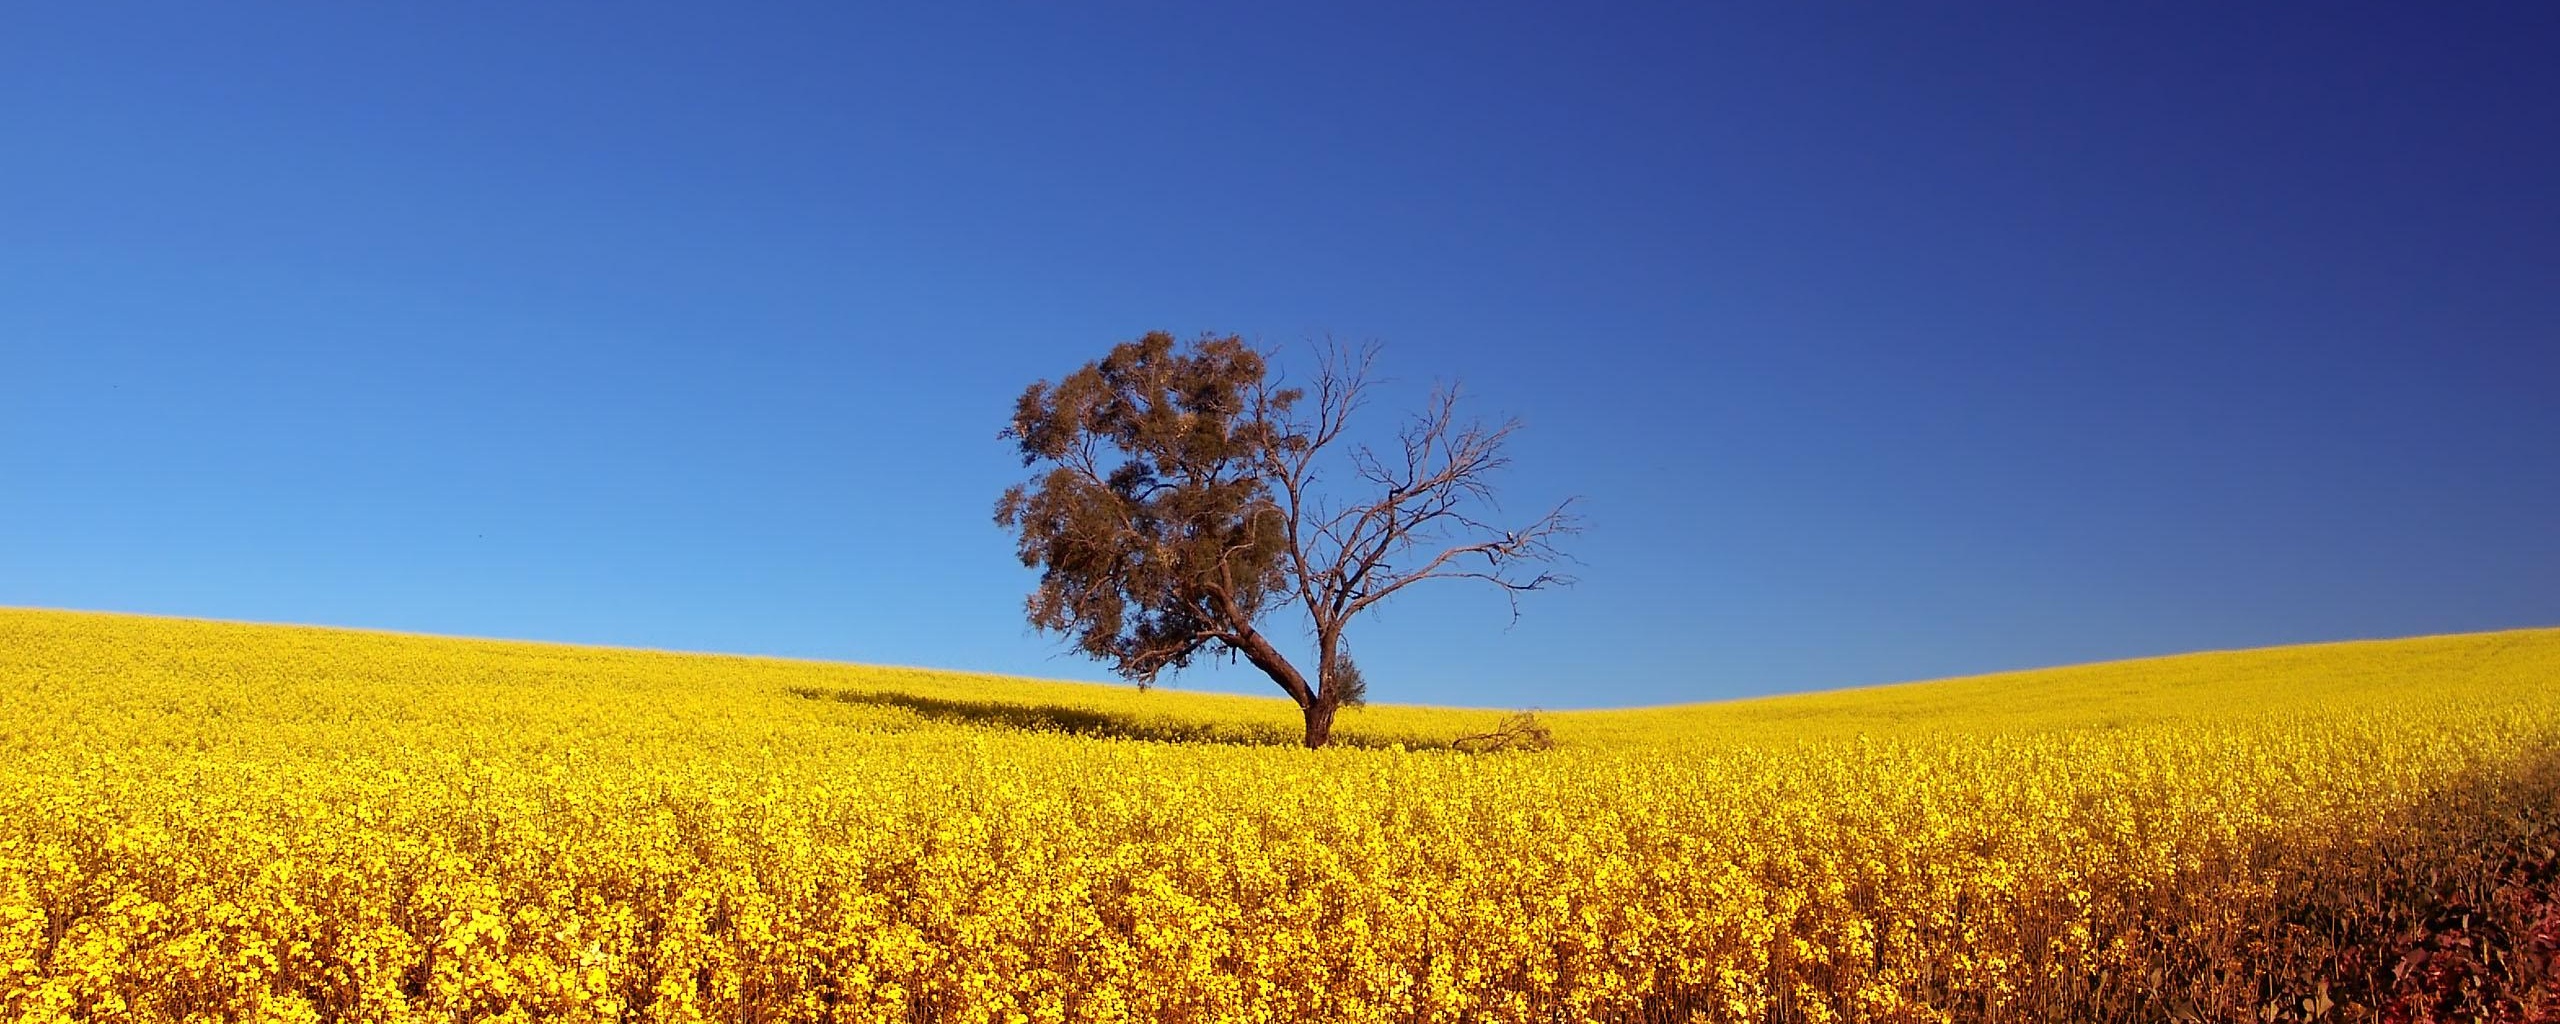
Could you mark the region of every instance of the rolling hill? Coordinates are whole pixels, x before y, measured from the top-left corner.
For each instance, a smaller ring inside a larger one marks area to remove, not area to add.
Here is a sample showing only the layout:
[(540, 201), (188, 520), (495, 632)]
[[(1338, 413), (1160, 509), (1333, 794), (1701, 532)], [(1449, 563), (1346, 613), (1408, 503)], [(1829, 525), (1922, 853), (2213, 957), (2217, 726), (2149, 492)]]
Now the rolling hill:
[(1543, 714), (1557, 748), (1473, 756), (1449, 748), (1504, 712), (1383, 705), (1344, 714), (1333, 750), (1294, 749), (1295, 710), (1280, 700), (836, 664), (35, 610), (0, 610), (0, 879), (0, 1013), (17, 1020), (236, 1017), (367, 1020), (508, 1016), (605, 1020), (2002, 1020), (2389, 1014), (2437, 996), (2395, 958), (2444, 933), (2429, 916), (2458, 903), (2478, 913), (2465, 947), (2513, 954), (2482, 999), (2526, 999), (2549, 975), (2529, 959), (2548, 896), (2560, 711), (2560, 629), (2201, 654), (1702, 705)]

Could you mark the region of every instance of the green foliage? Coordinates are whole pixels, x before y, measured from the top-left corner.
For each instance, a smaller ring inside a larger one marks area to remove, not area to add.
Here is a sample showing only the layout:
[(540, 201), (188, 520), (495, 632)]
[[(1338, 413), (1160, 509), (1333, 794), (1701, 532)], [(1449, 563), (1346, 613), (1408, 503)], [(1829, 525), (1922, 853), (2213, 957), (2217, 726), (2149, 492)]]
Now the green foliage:
[(1365, 678), (1348, 653), (1338, 653), (1323, 673), (1323, 692), (1332, 696), (1340, 707), (1354, 708), (1366, 706), (1368, 693)]
[(1035, 627), (1071, 634), (1080, 649), (1144, 684), (1253, 620), (1284, 588), (1285, 523), (1260, 469), (1279, 432), (1271, 416), (1295, 401), (1294, 393), (1256, 394), (1266, 372), (1264, 359), (1238, 337), (1203, 337), (1178, 350), (1172, 335), (1156, 332), (1120, 346), (1055, 384), (1035, 383), (1022, 394), (1005, 437), (1016, 441), (1025, 466), (1053, 463), (1039, 479), (1007, 489), (996, 507), (996, 522), (1018, 532), (1018, 553), (1024, 566), (1042, 569), (1041, 581), (1025, 609)]

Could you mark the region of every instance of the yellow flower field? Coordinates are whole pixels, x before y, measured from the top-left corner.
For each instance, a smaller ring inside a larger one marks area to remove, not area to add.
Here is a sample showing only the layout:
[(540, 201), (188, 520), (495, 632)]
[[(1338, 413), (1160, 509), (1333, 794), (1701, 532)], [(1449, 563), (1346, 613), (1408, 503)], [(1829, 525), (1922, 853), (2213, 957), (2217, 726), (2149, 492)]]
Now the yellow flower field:
[(1471, 755), (1446, 748), (1502, 713), (1387, 706), (1345, 713), (1334, 750), (1294, 748), (1295, 710), (1281, 701), (830, 664), (0, 609), (0, 1017), (10, 1020), (1321, 1021), (2348, 1019), (2385, 965), (2358, 960), (2358, 941), (2405, 925), (2413, 903), (2503, 890), (2520, 855), (2560, 835), (2551, 757), (2560, 741), (2560, 629), (2212, 654), (1712, 705), (1547, 715), (1556, 750)]

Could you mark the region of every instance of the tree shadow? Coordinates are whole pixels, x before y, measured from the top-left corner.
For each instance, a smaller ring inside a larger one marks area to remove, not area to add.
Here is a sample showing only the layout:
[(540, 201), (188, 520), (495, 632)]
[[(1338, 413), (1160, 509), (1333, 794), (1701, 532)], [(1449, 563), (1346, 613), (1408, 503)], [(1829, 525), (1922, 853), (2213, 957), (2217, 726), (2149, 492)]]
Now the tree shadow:
[[(1071, 705), (940, 698), (886, 691), (844, 690), (794, 686), (785, 692), (806, 699), (903, 709), (926, 720), (939, 723), (1156, 743), (1295, 747), (1303, 740), (1298, 731), (1278, 724), (1192, 722), (1139, 717)], [(1403, 737), (1374, 737), (1336, 732), (1332, 745), (1368, 748), (1445, 748), (1448, 744)]]

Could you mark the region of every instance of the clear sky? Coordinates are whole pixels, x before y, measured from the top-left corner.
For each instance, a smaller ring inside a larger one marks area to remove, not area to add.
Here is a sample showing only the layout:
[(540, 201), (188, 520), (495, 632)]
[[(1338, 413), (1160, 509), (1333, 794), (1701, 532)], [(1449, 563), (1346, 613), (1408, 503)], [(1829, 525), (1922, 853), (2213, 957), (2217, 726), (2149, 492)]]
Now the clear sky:
[[(2212, 648), (2560, 624), (2560, 4), (1875, 5), (971, 5), (167, 4), (14, 4), (0, 18), (0, 602), (1109, 678), (1022, 625), (1026, 572), (989, 513), (1019, 467), (997, 435), (1016, 393), (1148, 330), (1237, 332), (1285, 348), (1321, 335), (1383, 341), (1390, 410), (1437, 378), (1464, 378), (1482, 411), (1526, 420), (1505, 490), (1521, 507), (1581, 495), (1580, 587), (1531, 597), (1513, 629), (1491, 593), (1415, 589), (1351, 636), (1378, 699), (1549, 708), (1693, 700)], [(1175, 684), (1274, 693), (1245, 667)]]

